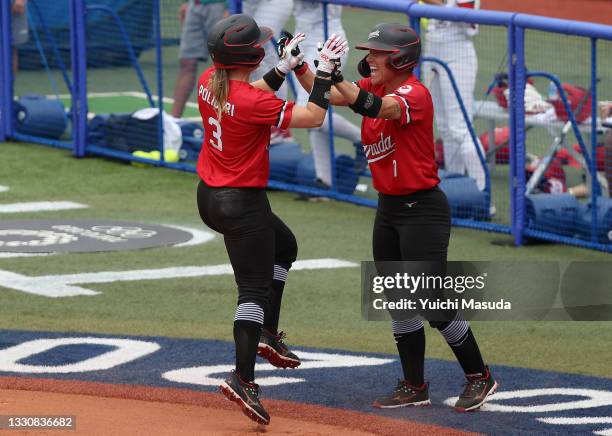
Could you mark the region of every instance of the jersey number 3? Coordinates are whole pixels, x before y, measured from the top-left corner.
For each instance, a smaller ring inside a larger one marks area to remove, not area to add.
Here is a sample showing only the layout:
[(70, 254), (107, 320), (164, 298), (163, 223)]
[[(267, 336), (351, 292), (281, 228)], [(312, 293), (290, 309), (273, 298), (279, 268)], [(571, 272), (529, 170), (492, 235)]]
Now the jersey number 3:
[(208, 140), (212, 146), (222, 152), (223, 146), (221, 136), (222, 132), (220, 122), (213, 117), (209, 117), (208, 122), (211, 125), (215, 128), (212, 134), (212, 138)]

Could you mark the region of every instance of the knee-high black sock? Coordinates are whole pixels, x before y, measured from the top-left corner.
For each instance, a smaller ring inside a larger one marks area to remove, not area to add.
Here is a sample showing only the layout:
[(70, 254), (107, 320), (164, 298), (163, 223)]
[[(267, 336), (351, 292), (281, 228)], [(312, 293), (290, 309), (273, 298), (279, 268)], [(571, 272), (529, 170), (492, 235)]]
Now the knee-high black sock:
[(235, 320), (233, 331), (236, 353), (236, 371), (240, 376), (242, 380), (252, 382), (254, 379), (254, 369), (258, 345), (260, 337), (262, 324), (253, 321)]
[(486, 370), (479, 348), (469, 325), (463, 318), (459, 312), (456, 317), (449, 323), (439, 328), (441, 333), (451, 348), (462, 368), (465, 374), (476, 374), (480, 373), (484, 374)]
[(270, 301), (269, 308), (264, 317), (264, 328), (265, 328), (273, 333), (277, 334), (283, 293), (286, 279), (287, 279), (288, 269), (287, 265), (274, 264), (274, 273), (273, 280), (270, 291)]
[(475, 338), (470, 328), (467, 333), (464, 340), (458, 345), (449, 344), (452, 350), (466, 375), (480, 374), (484, 375), (486, 371), (482, 356)]
[(409, 333), (394, 334), (405, 380), (412, 386), (419, 387), (424, 384), (424, 368), (425, 346), (425, 340), (424, 327)]

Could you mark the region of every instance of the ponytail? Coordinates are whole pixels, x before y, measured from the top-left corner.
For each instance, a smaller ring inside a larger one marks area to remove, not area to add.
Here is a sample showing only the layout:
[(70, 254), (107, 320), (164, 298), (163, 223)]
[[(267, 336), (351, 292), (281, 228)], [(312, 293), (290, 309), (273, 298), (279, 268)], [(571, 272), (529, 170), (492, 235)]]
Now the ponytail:
[(217, 105), (217, 119), (220, 121), (225, 108), (229, 92), (229, 80), (227, 70), (218, 68), (214, 71), (209, 80), (208, 87), (212, 94)]

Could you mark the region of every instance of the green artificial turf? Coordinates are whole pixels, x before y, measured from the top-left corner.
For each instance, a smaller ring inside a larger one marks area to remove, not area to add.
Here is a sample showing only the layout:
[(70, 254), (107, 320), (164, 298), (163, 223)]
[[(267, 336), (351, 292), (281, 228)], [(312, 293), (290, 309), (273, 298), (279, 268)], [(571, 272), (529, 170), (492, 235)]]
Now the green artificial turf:
[[(231, 339), (233, 314), (236, 298), (235, 282), (230, 275), (193, 278), (121, 282), (84, 285), (102, 294), (53, 299), (0, 288), (0, 329), (41, 330), (172, 336), (177, 337)], [(13, 158), (0, 161), (0, 184), (11, 189), (0, 194), (0, 203), (51, 200), (68, 200), (90, 205), (89, 209), (25, 214), (2, 214), (3, 219), (36, 218), (111, 218), (138, 222), (163, 223), (204, 229), (196, 210), (195, 191), (196, 175), (151, 167), (139, 168), (123, 163), (97, 158), (74, 159), (68, 152), (24, 143), (0, 143), (2, 154)], [(363, 351), (395, 352), (388, 322), (366, 322), (360, 318), (360, 269), (341, 269), (291, 272), (287, 283), (280, 327), (289, 332), (289, 344)], [(493, 363), (612, 377), (611, 359), (612, 324), (600, 322), (479, 322), (474, 328), (487, 361)], [(312, 203), (295, 201), (292, 193), (269, 192), (272, 208), (295, 232), (299, 246), (299, 259), (334, 258), (356, 261), (371, 260), (371, 230), (375, 210), (338, 202)], [(222, 239), (218, 237), (203, 245), (181, 248), (160, 248), (110, 253), (68, 254), (25, 258), (0, 258), (0, 269), (30, 276), (103, 271), (116, 271), (177, 266), (202, 266), (228, 263)], [(609, 254), (560, 245), (549, 244), (520, 247), (493, 245), (492, 241), (509, 240), (510, 236), (453, 228), (449, 254), (450, 260), (610, 260)], [(453, 360), (452, 354), (438, 333), (428, 328), (427, 356)]]

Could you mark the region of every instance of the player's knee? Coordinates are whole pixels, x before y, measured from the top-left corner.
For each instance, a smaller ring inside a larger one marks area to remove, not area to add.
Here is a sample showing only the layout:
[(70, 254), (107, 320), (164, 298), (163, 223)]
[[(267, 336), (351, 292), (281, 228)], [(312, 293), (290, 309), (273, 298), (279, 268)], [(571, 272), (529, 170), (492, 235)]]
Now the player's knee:
[(289, 269), (292, 263), (297, 259), (298, 247), (296, 239), (293, 233), (290, 231), (284, 235), (283, 248), (281, 252), (282, 255), (280, 260), (286, 265), (283, 266), (287, 269)]
[(459, 146), (463, 147), (463, 144), (467, 142), (471, 137), (467, 128), (463, 125), (459, 126), (452, 126), (448, 131), (448, 136), (451, 142)]
[(264, 287), (239, 287), (239, 295), (237, 305), (244, 307), (248, 307), (253, 304), (262, 309), (264, 313), (268, 310), (270, 302), (270, 296), (269, 292), (270, 286)]
[(277, 264), (288, 270), (293, 262), (297, 259), (298, 246), (295, 236), (289, 227), (279, 219), (275, 218), (276, 221), (275, 226), (275, 264)]
[(428, 320), (430, 326), (442, 332), (448, 328), (453, 322), (458, 321), (463, 321), (461, 314), (455, 310), (445, 310), (441, 311), (438, 311), (429, 315), (428, 318), (433, 318)]

